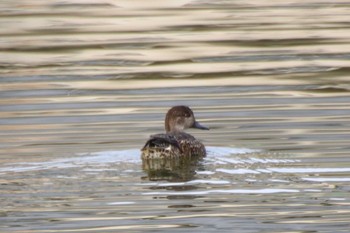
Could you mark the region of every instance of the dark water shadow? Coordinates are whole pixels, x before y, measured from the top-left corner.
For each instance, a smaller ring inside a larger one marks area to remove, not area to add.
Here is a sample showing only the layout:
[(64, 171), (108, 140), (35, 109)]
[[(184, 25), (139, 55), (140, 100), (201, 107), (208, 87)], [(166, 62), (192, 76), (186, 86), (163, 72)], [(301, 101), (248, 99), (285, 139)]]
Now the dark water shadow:
[(202, 158), (179, 158), (175, 159), (162, 159), (142, 160), (142, 168), (147, 175), (141, 178), (145, 180), (156, 181), (163, 180), (173, 182), (184, 181), (188, 181), (193, 179), (196, 173), (196, 169), (197, 171), (201, 165)]

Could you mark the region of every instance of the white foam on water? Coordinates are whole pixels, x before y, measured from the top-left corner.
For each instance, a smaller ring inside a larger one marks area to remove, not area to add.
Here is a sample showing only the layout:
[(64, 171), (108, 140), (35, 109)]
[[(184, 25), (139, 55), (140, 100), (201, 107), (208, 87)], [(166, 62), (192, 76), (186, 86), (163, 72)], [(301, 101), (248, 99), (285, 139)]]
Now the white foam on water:
[[(54, 159), (50, 161), (36, 162), (29, 162), (9, 163), (0, 168), (0, 172), (20, 172), (35, 171), (51, 169), (58, 169), (77, 168), (81, 167), (87, 170), (84, 172), (96, 172), (108, 169), (107, 165), (118, 163), (132, 163), (141, 164), (140, 149), (128, 149), (130, 150), (110, 151), (105, 151), (90, 153), (86, 153), (76, 154), (71, 158)], [(254, 154), (246, 156), (249, 158), (232, 158), (232, 156), (259, 152), (259, 150), (244, 148), (214, 147), (207, 147), (208, 155), (205, 159), (206, 162), (210, 164), (224, 165), (229, 164), (279, 164), (297, 162), (297, 160), (270, 159), (250, 157), (254, 155)], [(344, 172), (350, 172), (350, 168), (322, 168), (278, 167), (266, 167), (268, 168), (247, 169), (249, 168), (231, 169), (218, 168), (214, 171), (206, 171), (198, 172), (198, 174), (205, 174), (210, 175), (216, 172), (221, 172), (229, 174), (248, 174), (271, 173), (321, 173)], [(84, 168), (86, 166), (91, 166), (88, 168)], [(345, 179), (344, 181), (349, 181)]]
[(216, 171), (225, 173), (230, 174), (259, 174), (260, 172), (254, 170), (248, 169), (226, 169), (218, 168), (220, 169), (216, 169)]
[(211, 171), (196, 171), (196, 174), (203, 175), (212, 175), (216, 173), (212, 171)]
[(301, 179), (306, 181), (323, 182), (350, 182), (350, 178), (348, 177), (334, 177), (330, 178), (326, 177), (325, 178), (323, 177), (317, 177), (315, 178), (303, 178)]
[(157, 187), (181, 186), (203, 184), (220, 185), (222, 185), (231, 184), (232, 182), (224, 180), (204, 180), (196, 179), (198, 180), (193, 180), (185, 182), (180, 182), (162, 183), (153, 183), (149, 184), (149, 183), (146, 185), (159, 186)]
[(278, 173), (326, 173), (343, 172), (350, 172), (350, 168), (345, 167), (341, 168), (303, 168), (281, 167), (277, 167), (275, 168), (266, 168), (266, 170), (267, 170)]
[(290, 183), (290, 181), (278, 179), (268, 179), (269, 181), (277, 183)]
[[(54, 159), (50, 161), (36, 162), (30, 162), (8, 163), (4, 167), (0, 167), (0, 172), (22, 172), (43, 170), (50, 169), (59, 169), (81, 167), (89, 165), (96, 166), (93, 168), (88, 168), (92, 171), (94, 171), (90, 169), (97, 169), (106, 165), (116, 163), (141, 163), (140, 153), (140, 149), (128, 149), (130, 150), (110, 151), (105, 151), (89, 153), (85, 153), (75, 154), (73, 157), (60, 159)], [(257, 150), (255, 150), (244, 148), (213, 147), (207, 147), (208, 151), (208, 156), (222, 157), (234, 154), (244, 154), (248, 153), (257, 152)]]
[(55, 159), (50, 161), (38, 162), (25, 162), (5, 164), (8, 166), (0, 168), (0, 172), (21, 172), (41, 170), (51, 169), (60, 168), (58, 169), (81, 167), (91, 165), (98, 167), (113, 163), (119, 163), (123, 162), (128, 163), (138, 163), (141, 161), (140, 156), (140, 151), (136, 149), (130, 149), (132, 150), (112, 151), (108, 151), (89, 153), (78, 154), (73, 157), (69, 158), (59, 159)]
[(127, 202), (112, 202), (106, 204), (108, 205), (129, 205), (137, 203), (135, 202), (131, 202), (125, 201)]
[(212, 190), (198, 191), (168, 192), (147, 192), (142, 194), (145, 195), (199, 195), (218, 194), (264, 194), (285, 193), (297, 193), (301, 191), (297, 189), (230, 189), (228, 190)]
[[(241, 168), (235, 169), (227, 169), (219, 168), (215, 171), (220, 172), (228, 174), (250, 174), (271, 173), (280, 173), (287, 174), (304, 173), (308, 174), (317, 173), (325, 173), (346, 172), (350, 172), (350, 168), (299, 168), (301, 167), (296, 168), (288, 167), (289, 168), (283, 167), (279, 167), (275, 168), (253, 169), (245, 169)], [(316, 181), (320, 180), (321, 181), (328, 179), (330, 181), (338, 181), (337, 178), (304, 178), (305, 180)], [(350, 181), (350, 178), (338, 178), (341, 179), (340, 181)]]
[(228, 184), (232, 183), (230, 181), (222, 180), (194, 180), (186, 182), (188, 184), (212, 184), (216, 185), (214, 184), (219, 185)]
[[(207, 156), (204, 160), (215, 164), (253, 164), (286, 164), (300, 162), (300, 160), (292, 159), (287, 159), (273, 158), (273, 155), (266, 155), (270, 158), (263, 158), (259, 157), (263, 151), (261, 150), (245, 148), (241, 148), (219, 147), (206, 147), (207, 151)], [(247, 154), (247, 156), (243, 158), (241, 157), (232, 157), (232, 155), (244, 155)], [(256, 155), (256, 153), (260, 153), (260, 155)]]
[(261, 152), (260, 150), (245, 148), (240, 148), (222, 147), (217, 147), (207, 146), (206, 149), (207, 153), (207, 157), (218, 157), (230, 155), (235, 154), (245, 154)]
[(342, 201), (347, 199), (345, 198), (329, 198), (329, 200), (338, 201)]

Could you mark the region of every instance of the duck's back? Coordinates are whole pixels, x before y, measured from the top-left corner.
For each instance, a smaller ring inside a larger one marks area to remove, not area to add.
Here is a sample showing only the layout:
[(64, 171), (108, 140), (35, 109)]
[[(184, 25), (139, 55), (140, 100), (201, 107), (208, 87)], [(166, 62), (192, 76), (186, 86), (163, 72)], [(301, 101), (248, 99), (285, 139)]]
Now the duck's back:
[(167, 158), (196, 157), (202, 157), (206, 156), (206, 151), (204, 146), (201, 142), (191, 135), (184, 132), (179, 132), (175, 133), (160, 134), (152, 135), (145, 145), (142, 149), (142, 158), (145, 159)]

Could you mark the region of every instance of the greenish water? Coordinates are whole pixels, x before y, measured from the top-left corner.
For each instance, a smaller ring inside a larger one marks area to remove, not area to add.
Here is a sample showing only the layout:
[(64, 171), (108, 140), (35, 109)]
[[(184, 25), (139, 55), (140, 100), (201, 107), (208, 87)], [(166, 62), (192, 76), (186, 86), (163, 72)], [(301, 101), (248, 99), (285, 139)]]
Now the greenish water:
[[(100, 1), (90, 0), (44, 1), (27, 0), (0, 2), (0, 232), (181, 232), (348, 232), (350, 228), (350, 133), (350, 79), (349, 75), (350, 51), (349, 3), (342, 1), (274, 1), (270, 2), (222, 1), (141, 1)], [(201, 162), (181, 166), (174, 164), (142, 164), (139, 150), (151, 134), (162, 132), (164, 116), (169, 107), (182, 104), (191, 106), (198, 120), (209, 127), (210, 131), (188, 130), (207, 146), (208, 156)]]

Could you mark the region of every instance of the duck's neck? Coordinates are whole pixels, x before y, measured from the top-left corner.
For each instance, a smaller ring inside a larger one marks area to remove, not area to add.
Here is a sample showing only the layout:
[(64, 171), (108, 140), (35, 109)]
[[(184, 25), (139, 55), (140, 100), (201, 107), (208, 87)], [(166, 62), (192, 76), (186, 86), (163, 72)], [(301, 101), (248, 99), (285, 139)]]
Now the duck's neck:
[(180, 133), (184, 131), (184, 127), (182, 126), (175, 125), (177, 126), (167, 128), (167, 126), (165, 129), (167, 134), (168, 133), (174, 133), (172, 134)]

